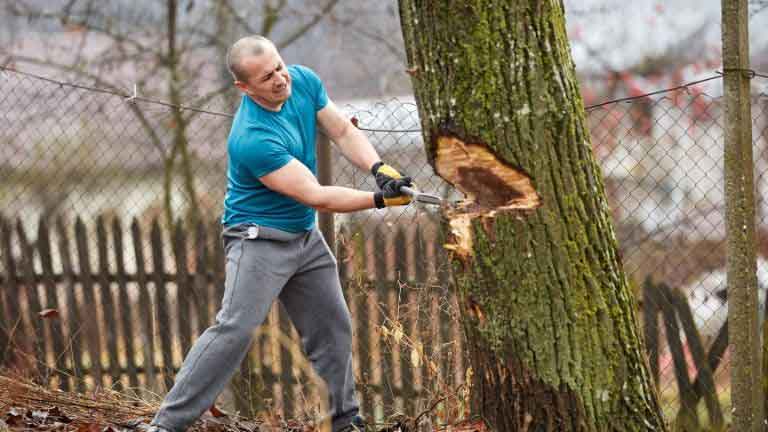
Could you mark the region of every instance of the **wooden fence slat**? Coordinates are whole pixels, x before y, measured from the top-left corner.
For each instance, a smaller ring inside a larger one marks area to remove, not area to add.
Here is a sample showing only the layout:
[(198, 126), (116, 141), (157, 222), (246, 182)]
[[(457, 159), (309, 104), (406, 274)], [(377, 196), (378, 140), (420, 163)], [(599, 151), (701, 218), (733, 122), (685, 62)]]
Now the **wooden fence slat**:
[(643, 329), (646, 349), (649, 357), (650, 369), (654, 382), (658, 388), (660, 376), (659, 365), (659, 327), (658, 322), (660, 310), (659, 309), (659, 301), (656, 287), (653, 283), (649, 275), (643, 283), (642, 298)]
[(209, 286), (206, 275), (208, 271), (211, 267), (209, 263), (210, 259), (210, 254), (208, 246), (208, 238), (205, 226), (202, 222), (198, 224), (196, 231), (195, 264), (194, 299), (196, 305), (197, 323), (197, 334), (201, 334), (208, 326), (212, 324), (209, 311), (210, 302), (209, 297)]
[(7, 305), (9, 316), (7, 321), (8, 345), (2, 347), (5, 354), (6, 361), (15, 361), (19, 360), (15, 354), (19, 350), (23, 351), (25, 347), (22, 345), (28, 342), (27, 334), (21, 311), (21, 307), (18, 294), (22, 292), (22, 288), (17, 275), (16, 262), (13, 256), (12, 241), (11, 243), (13, 233), (10, 225), (7, 221), (1, 220), (0, 232), (2, 235), (2, 244), (0, 247), (8, 275), (6, 284), (7, 290)]
[[(364, 390), (363, 384), (363, 366), (367, 359), (363, 357), (360, 344), (361, 338), (360, 327), (358, 323), (362, 320), (359, 297), (361, 297), (356, 289), (356, 285), (352, 279), (354, 272), (354, 257), (352, 245), (351, 231), (347, 225), (343, 225), (340, 229), (338, 235), (337, 258), (340, 283), (352, 317), (353, 334), (352, 343), (352, 350), (354, 374), (356, 383), (359, 388)], [(365, 412), (363, 405), (363, 401), (361, 400), (361, 411)]]
[(62, 218), (57, 218), (56, 226), (58, 241), (59, 256), (62, 264), (62, 271), (66, 285), (67, 329), (67, 341), (69, 345), (71, 375), (78, 392), (83, 392), (85, 389), (85, 382), (82, 376), (84, 365), (82, 342), (83, 323), (80, 317), (81, 315), (76, 292), (76, 282), (73, 268), (69, 236)]
[(87, 232), (82, 220), (78, 217), (75, 224), (75, 238), (80, 269), (80, 276), (84, 297), (84, 301), (83, 306), (86, 312), (91, 318), (83, 322), (84, 329), (88, 347), (90, 367), (93, 372), (91, 375), (97, 388), (103, 387), (103, 370), (101, 360), (101, 340), (98, 320), (96, 318), (94, 285), (90, 261), (90, 254), (88, 246)]
[(170, 389), (173, 384), (173, 380), (174, 370), (172, 352), (172, 331), (168, 301), (168, 294), (166, 284), (162, 276), (165, 272), (165, 261), (163, 253), (163, 239), (158, 220), (154, 220), (151, 228), (150, 237), (153, 265), (152, 281), (154, 285), (158, 322), (158, 330), (160, 337), (160, 347), (162, 358), (162, 363), (163, 381), (166, 389)]
[[(410, 327), (405, 323), (410, 322), (407, 318), (418, 312), (413, 303), (408, 302), (408, 293), (420, 293), (425, 279), (419, 277), (424, 268), (411, 260), (408, 253), (408, 247), (405, 228), (401, 227), (395, 235), (395, 242), (394, 247), (396, 259), (395, 263), (401, 282), (395, 287), (398, 291), (398, 303), (396, 307), (403, 311), (400, 315), (400, 320), (404, 330)], [(417, 415), (415, 411), (415, 398), (410, 388), (413, 384), (413, 371), (414, 367), (411, 361), (411, 350), (400, 348), (401, 355), (398, 356), (398, 360), (401, 364), (401, 369), (409, 371), (408, 378), (403, 380), (398, 389), (406, 414)], [(418, 244), (414, 244), (412, 260), (417, 260), (421, 257)], [(415, 279), (411, 280), (411, 273)], [(413, 341), (418, 342), (416, 337)]]
[[(53, 281), (53, 275), (54, 273), (52, 260), (50, 230), (47, 219), (41, 218), (38, 227), (37, 241), (46, 296), (46, 302), (43, 309), (52, 309), (60, 312), (60, 308), (56, 285)], [(63, 371), (65, 366), (63, 361), (66, 354), (62, 324), (59, 318), (51, 318), (47, 320), (49, 332), (51, 339), (49, 343), (49, 347), (53, 361), (53, 368), (58, 377), (61, 388), (66, 391), (69, 390), (69, 381), (67, 376)]]
[(103, 326), (104, 331), (103, 336), (105, 340), (107, 348), (107, 355), (109, 363), (108, 367), (112, 388), (118, 391), (122, 390), (117, 338), (118, 334), (114, 323), (118, 321), (111, 285), (109, 281), (110, 270), (108, 254), (108, 240), (106, 227), (102, 216), (98, 216), (96, 221), (97, 241), (97, 248), (99, 271), (98, 283), (100, 290), (100, 297), (104, 319)]
[[(338, 239), (342, 243), (337, 246), (337, 257), (339, 276), (343, 288), (346, 290), (347, 286), (344, 282), (348, 280), (350, 273), (351, 275), (350, 269), (352, 257), (347, 246), (346, 242), (350, 241), (350, 235), (348, 227), (345, 225), (339, 229)], [(345, 296), (348, 301), (350, 297), (346, 296), (347, 292), (345, 290)]]
[(143, 368), (145, 372), (146, 383), (148, 388), (153, 389), (158, 389), (157, 373), (155, 365), (155, 331), (153, 310), (151, 304), (151, 297), (149, 291), (147, 274), (145, 268), (145, 262), (143, 244), (143, 235), (138, 220), (134, 218), (131, 225), (132, 240), (136, 265), (137, 282), (139, 289), (139, 314), (141, 326), (141, 338), (143, 353)]
[[(6, 318), (4, 322), (0, 322), (0, 368), (7, 366), (6, 362), (10, 358), (8, 354), (11, 347), (11, 327), (9, 324), (13, 321)], [(11, 317), (7, 303), (6, 294), (11, 292), (12, 280), (14, 276), (6, 274), (4, 279), (0, 280), (0, 317)], [(2, 238), (4, 235), (4, 230), (0, 227), (0, 267), (4, 266), (6, 261), (5, 258), (6, 251), (4, 251), (2, 246), (4, 242)], [(0, 226), (4, 226), (6, 223), (5, 219), (0, 214)]]
[(358, 314), (366, 316), (367, 319), (357, 320), (356, 334), (358, 339), (358, 359), (360, 367), (360, 379), (359, 384), (362, 391), (360, 399), (361, 411), (370, 417), (374, 415), (373, 395), (371, 387), (372, 383), (372, 368), (371, 349), (372, 341), (370, 337), (372, 329), (371, 323), (375, 317), (370, 316), (369, 298), (372, 299), (369, 282), (360, 275), (366, 275), (367, 263), (367, 254), (364, 246), (358, 248), (354, 236), (360, 234), (352, 231), (348, 241), (352, 242), (354, 266), (351, 275), (349, 292), (353, 293), (352, 297), (357, 304), (356, 307)]
[[(403, 400), (403, 407), (405, 414), (413, 416), (416, 409), (416, 399), (413, 395), (414, 373), (414, 369), (411, 364), (410, 355), (410, 350), (398, 345), (398, 350), (400, 354), (400, 360), (402, 367), (402, 379), (401, 396)], [(406, 289), (400, 293), (400, 303), (406, 306), (400, 316), (399, 322), (402, 327), (402, 331), (409, 331), (412, 327), (414, 321), (413, 316), (415, 310), (412, 306), (414, 296), (414, 292)]]
[[(728, 339), (728, 321), (726, 320), (718, 332), (717, 336), (710, 346), (707, 356), (707, 364), (710, 371), (714, 373), (717, 369), (729, 344)], [(696, 404), (703, 393), (703, 384), (700, 376), (697, 376), (693, 385), (697, 397)]]
[[(272, 337), (268, 322), (260, 326), (260, 331), (257, 331), (258, 337), (256, 342), (259, 346), (259, 351), (261, 355), (260, 360), (262, 383), (266, 392), (273, 392), (278, 381), (278, 378), (274, 371), (275, 368), (273, 354)], [(268, 314), (268, 320), (271, 315), (271, 310)]]
[[(409, 260), (406, 235), (405, 229), (401, 228), (395, 232), (393, 248), (395, 257), (394, 264), (395, 265), (394, 274), (396, 279), (404, 283), (408, 283), (410, 280), (411, 266), (409, 266)], [(379, 243), (379, 247), (385, 247), (384, 242), (385, 234), (377, 230), (376, 234), (380, 236)], [(376, 280), (387, 280), (386, 273), (380, 273)], [(377, 259), (377, 261), (385, 265), (387, 263), (382, 259)], [(386, 250), (384, 249), (379, 249), (375, 247), (376, 250)]]
[(118, 304), (120, 305), (119, 312), (122, 334), (123, 346), (125, 350), (126, 368), (126, 373), (128, 377), (129, 386), (134, 389), (139, 388), (139, 383), (136, 364), (134, 344), (135, 344), (132, 313), (133, 307), (132, 303), (128, 294), (128, 289), (125, 264), (123, 236), (122, 227), (118, 218), (114, 218), (112, 222), (112, 231), (114, 256), (118, 291)]
[(38, 371), (35, 380), (41, 383), (47, 382), (49, 372), (46, 367), (44, 319), (38, 315), (42, 310), (40, 294), (37, 285), (34, 280), (34, 248), (28, 240), (22, 224), (21, 219), (17, 219), (16, 227), (21, 253), (22, 274), (25, 289), (24, 293), (27, 301), (28, 306), (26, 310), (29, 322), (32, 326), (35, 337), (33, 344), (34, 348), (34, 368)]
[(279, 408), (283, 406), (282, 404), (284, 396), (282, 389), (280, 370), (281, 362), (281, 352), (278, 338), (279, 326), (278, 305), (273, 302), (267, 315), (266, 324), (262, 324), (267, 335), (267, 342), (264, 353), (268, 360), (268, 368), (273, 379), (270, 385), (267, 386), (267, 390), (272, 392), (274, 405)]
[(437, 226), (431, 225), (431, 230), (436, 230), (436, 234), (431, 236), (429, 242), (427, 239), (421, 240), (425, 243), (427, 266), (432, 272), (428, 277), (435, 282), (441, 296), (440, 319), (440, 340), (443, 341), (441, 347), (442, 353), (439, 364), (439, 369), (442, 376), (442, 382), (451, 388), (455, 388), (461, 381), (457, 378), (462, 375), (460, 358), (461, 352), (458, 348), (459, 341), (456, 339), (454, 327), (455, 323), (452, 315), (455, 296), (449, 285), (449, 263), (448, 258), (443, 248), (443, 240), (442, 235)]
[(673, 361), (675, 376), (678, 386), (681, 405), (678, 417), (681, 421), (680, 426), (686, 428), (693, 430), (698, 430), (699, 424), (695, 404), (693, 403), (694, 395), (688, 374), (686, 361), (682, 343), (680, 339), (680, 329), (675, 311), (673, 296), (671, 289), (664, 283), (657, 285), (659, 292), (660, 303), (669, 348)]
[[(710, 423), (714, 430), (718, 430), (722, 428), (724, 421), (723, 415), (720, 404), (718, 400), (712, 370), (709, 368), (704, 347), (694, 321), (690, 306), (686, 297), (681, 293), (676, 291), (672, 293), (674, 304), (677, 310), (686, 338), (692, 356), (697, 370), (697, 375), (696, 380), (701, 382), (699, 388), (703, 394), (709, 415)], [(692, 387), (694, 393), (697, 393), (697, 386)], [(693, 400), (698, 401), (699, 397), (698, 393)]]
[[(407, 278), (407, 272), (405, 256), (405, 251), (394, 249), (395, 260), (394, 268), (390, 271), (386, 256), (383, 252), (388, 250), (386, 243), (387, 237), (382, 230), (377, 229), (374, 234), (374, 251), (380, 252), (373, 255), (374, 261), (374, 282), (373, 286), (376, 298), (378, 317), (370, 317), (375, 325), (380, 326), (388, 319), (397, 320), (397, 306), (394, 298), (396, 290), (391, 288), (399, 285), (397, 281), (393, 281), (387, 276), (391, 274), (403, 281)], [(376, 384), (381, 387), (380, 396), (383, 412), (392, 412), (399, 386), (393, 381), (394, 369), (394, 359), (401, 357), (395, 353), (397, 348), (383, 340), (378, 327), (372, 334), (373, 340), (371, 345), (375, 347), (372, 354), (377, 355), (379, 359), (371, 359), (379, 365), (376, 376)]]
[(439, 388), (438, 373), (437, 366), (432, 371), (430, 364), (440, 365), (443, 354), (441, 348), (441, 332), (440, 295), (427, 283), (429, 277), (426, 247), (422, 229), (417, 228), (414, 234), (413, 247), (415, 266), (415, 282), (424, 293), (424, 297), (427, 301), (425, 307), (429, 308), (427, 313), (430, 318), (425, 320), (424, 348), (423, 353), (425, 357), (421, 365), (421, 370), (425, 387), (433, 387), (432, 391), (439, 393), (444, 390)]
[[(294, 360), (289, 346), (284, 343), (279, 343), (280, 359), (280, 386), (282, 390), (284, 415), (286, 419), (295, 412), (294, 397), (294, 387), (293, 368)], [(277, 323), (278, 327), (277, 329), (284, 337), (286, 340), (291, 333), (291, 324), (290, 319), (285, 309), (281, 303), (277, 302), (274, 305), (277, 309), (278, 318)]]
[(177, 309), (176, 318), (178, 325), (179, 334), (182, 356), (188, 352), (191, 346), (190, 296), (194, 295), (194, 291), (190, 280), (188, 268), (186, 234), (181, 221), (178, 221), (174, 230), (172, 245), (175, 258), (177, 283), (176, 282), (177, 289), (176, 293)]

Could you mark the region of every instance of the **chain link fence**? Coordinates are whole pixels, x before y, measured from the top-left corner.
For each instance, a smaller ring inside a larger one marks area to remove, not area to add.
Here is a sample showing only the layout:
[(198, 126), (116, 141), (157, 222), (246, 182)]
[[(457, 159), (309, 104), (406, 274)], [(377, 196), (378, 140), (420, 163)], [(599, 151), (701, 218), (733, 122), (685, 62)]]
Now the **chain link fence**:
[[(38, 369), (54, 385), (86, 388), (94, 384), (161, 391), (167, 388), (190, 343), (212, 319), (221, 290), (220, 247), (216, 237), (226, 182), (226, 142), (231, 116), (219, 109), (183, 109), (141, 98), (62, 83), (8, 69), (0, 70), (0, 202), (2, 217), (0, 313), (5, 351), (1, 360), (9, 367)], [(687, 88), (587, 108), (594, 152), (602, 167), (625, 268), (639, 299), (649, 357), (665, 413), (670, 422), (687, 410), (703, 424), (720, 422), (730, 411), (725, 285), (725, 238), (723, 182), (723, 106), (722, 99)], [(466, 372), (456, 303), (449, 286), (436, 210), (413, 204), (405, 208), (366, 211), (335, 217), (336, 250), (355, 327), (356, 371), (366, 414), (383, 421), (395, 411), (414, 415), (434, 407), (438, 423), (466, 415)], [(257, 338), (253, 351), (221, 403), (245, 413), (274, 408), (287, 415), (307, 415), (320, 398), (312, 374), (295, 351), (297, 336), (277, 306)], [(453, 200), (461, 198), (433, 172), (425, 157), (416, 106), (412, 100), (392, 99), (381, 102), (358, 101), (341, 107), (368, 136), (384, 160), (412, 176), (419, 188)], [(752, 99), (759, 251), (758, 276), (762, 312), (768, 280), (766, 229), (768, 173), (768, 98), (760, 93)], [(352, 166), (334, 148), (330, 173), (334, 184), (374, 191), (373, 176)], [(73, 322), (77, 314), (98, 317), (96, 329)], [(57, 309), (56, 323), (40, 314)], [(79, 353), (73, 352), (77, 337), (83, 338)], [(61, 347), (46, 341), (64, 337)], [(453, 398), (434, 405), (446, 393)], [(93, 280), (77, 279), (90, 272)]]

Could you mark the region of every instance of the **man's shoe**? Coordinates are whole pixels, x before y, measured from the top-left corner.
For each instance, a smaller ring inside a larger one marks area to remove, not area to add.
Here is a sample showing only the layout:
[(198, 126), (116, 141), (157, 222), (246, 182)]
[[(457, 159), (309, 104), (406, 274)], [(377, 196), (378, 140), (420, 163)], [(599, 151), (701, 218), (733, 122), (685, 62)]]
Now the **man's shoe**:
[(119, 425), (136, 432), (171, 432), (166, 429), (159, 426), (153, 425), (147, 422), (147, 420), (143, 418), (139, 418), (135, 419), (132, 419), (119, 424)]

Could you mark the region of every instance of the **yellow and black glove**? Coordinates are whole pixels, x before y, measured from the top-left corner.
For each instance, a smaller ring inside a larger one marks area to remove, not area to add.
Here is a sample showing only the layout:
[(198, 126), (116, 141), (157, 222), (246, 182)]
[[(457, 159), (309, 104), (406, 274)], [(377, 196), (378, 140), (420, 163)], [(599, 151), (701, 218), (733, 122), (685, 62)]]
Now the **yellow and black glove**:
[(404, 186), (409, 187), (413, 185), (410, 177), (400, 177), (384, 184), (382, 190), (374, 193), (374, 201), (377, 208), (381, 208), (402, 205), (408, 205), (411, 201), (411, 197), (402, 193), (399, 189)]
[(400, 178), (404, 176), (391, 166), (379, 161), (372, 165), (371, 171), (375, 178), (376, 183), (379, 189), (383, 191), (386, 184), (392, 181)]
[(391, 166), (379, 161), (372, 165), (371, 171), (375, 178), (377, 185), (381, 191), (375, 194), (375, 200), (377, 208), (381, 208), (396, 205), (405, 205), (411, 202), (411, 197), (400, 193), (400, 187), (405, 186), (412, 186), (411, 177), (404, 176)]

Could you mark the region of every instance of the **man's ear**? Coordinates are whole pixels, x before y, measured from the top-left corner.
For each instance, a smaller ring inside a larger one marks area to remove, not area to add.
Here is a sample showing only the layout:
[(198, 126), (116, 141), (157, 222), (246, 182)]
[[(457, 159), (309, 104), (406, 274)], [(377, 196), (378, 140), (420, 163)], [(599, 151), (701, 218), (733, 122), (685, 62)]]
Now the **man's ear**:
[(239, 89), (244, 92), (247, 90), (247, 84), (239, 80), (235, 80), (234, 83), (235, 86)]

